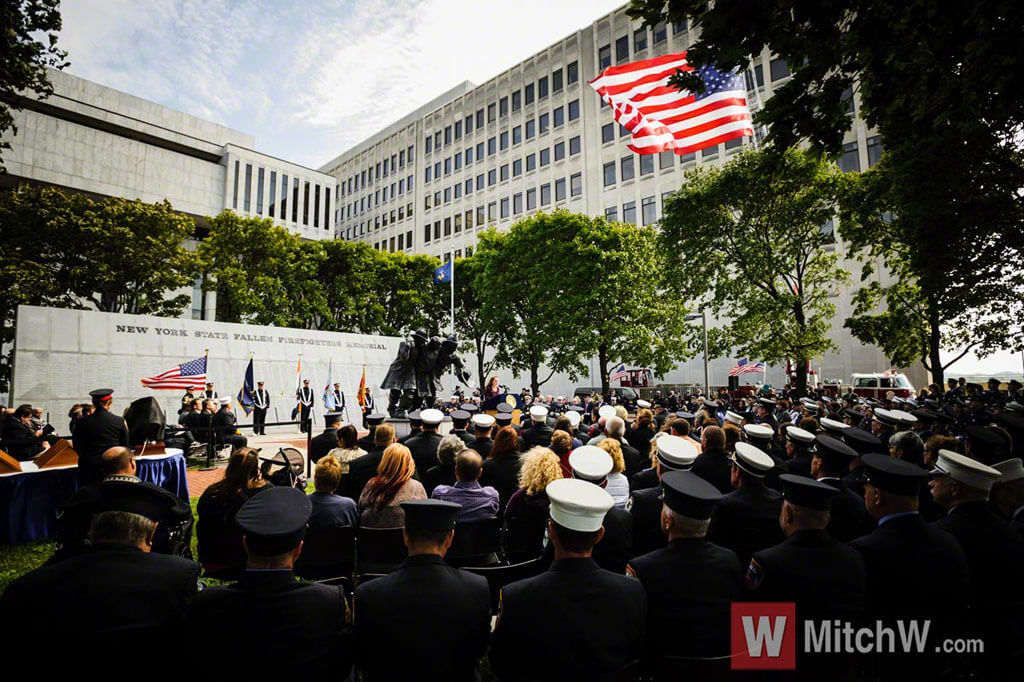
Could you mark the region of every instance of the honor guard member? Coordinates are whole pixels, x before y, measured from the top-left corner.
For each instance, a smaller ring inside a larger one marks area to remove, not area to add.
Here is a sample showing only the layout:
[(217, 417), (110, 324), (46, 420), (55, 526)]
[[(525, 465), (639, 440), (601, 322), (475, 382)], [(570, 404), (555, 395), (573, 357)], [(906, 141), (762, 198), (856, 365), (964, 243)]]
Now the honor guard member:
[(751, 553), (779, 543), (785, 538), (779, 524), (782, 497), (779, 492), (766, 486), (763, 479), (775, 466), (774, 460), (758, 447), (744, 442), (737, 442), (731, 473), (731, 481), (735, 490), (719, 500), (707, 534), (709, 541), (727, 548), (736, 553), (743, 567), (748, 566)]
[(311, 411), (315, 402), (313, 390), (309, 386), (309, 379), (303, 379), (303, 385), (296, 393), (296, 397), (299, 401), (300, 415), (300, 428), (303, 433), (311, 433)]
[[(227, 586), (206, 588), (192, 603), (187, 632), (216, 632), (229, 655), (211, 655), (201, 647), (194, 647), (194, 667), (200, 667), (215, 679), (229, 679), (238, 674), (239, 666), (249, 662), (258, 666), (261, 675), (284, 678), (298, 669), (310, 675), (348, 677), (351, 665), (351, 656), (344, 633), (350, 617), (342, 588), (297, 580), (292, 568), (300, 553), (312, 507), (306, 495), (296, 488), (274, 487), (247, 501), (235, 515), (235, 521), (241, 529), (247, 558), (245, 571), (237, 583)], [(268, 645), (274, 652), (268, 656)]]
[(412, 410), (406, 414), (408, 420), (409, 428), (409, 433), (402, 437), (397, 442), (404, 444), (410, 439), (422, 432), (422, 421), (420, 415), (420, 410)]
[(77, 424), (73, 438), (73, 446), (78, 455), (78, 464), (77, 479), (79, 488), (102, 480), (101, 459), (104, 452), (113, 447), (120, 446), (127, 447), (129, 443), (127, 426), (124, 419), (110, 412), (113, 389), (97, 389), (89, 392), (95, 412), (82, 418)]
[(444, 417), (443, 413), (436, 409), (421, 410), (420, 416), (422, 423), (421, 432), (404, 443), (408, 447), (415, 463), (416, 469), (420, 474), (437, 465), (437, 459), (438, 447), (442, 439), (439, 433), (439, 426)]
[(652, 445), (656, 450), (655, 470), (659, 484), (650, 488), (634, 490), (625, 508), (633, 515), (634, 541), (634, 550), (636, 554), (643, 554), (665, 546), (666, 541), (660, 525), (661, 495), (660, 479), (666, 472), (690, 469), (699, 454), (695, 445), (690, 441), (682, 437), (670, 435), (661, 435)]
[(536, 446), (547, 447), (550, 445), (553, 429), (547, 424), (548, 410), (546, 406), (535, 404), (529, 408), (531, 424), (530, 427), (524, 429), (521, 434), (520, 443), (520, 449), (523, 453)]
[[(604, 532), (601, 542), (595, 545), (592, 555), (593, 559), (600, 567), (618, 574), (624, 574), (628, 559), (633, 555), (633, 519), (630, 513), (622, 508), (614, 507), (606, 513), (602, 523)], [(583, 445), (573, 450), (569, 456), (569, 464), (574, 478), (592, 483), (603, 489), (607, 487), (607, 478), (614, 466), (611, 456), (604, 450), (596, 446)]]
[(951, 534), (958, 540), (966, 555), (971, 585), (972, 620), (985, 641), (985, 679), (1004, 679), (1010, 670), (998, 664), (1024, 654), (1024, 592), (1020, 587), (1020, 578), (1024, 573), (1024, 544), (1010, 524), (993, 512), (988, 502), (993, 484), (1002, 476), (1000, 471), (951, 450), (941, 449), (929, 484), (936, 503), (949, 513), (931, 525)]
[(359, 585), (354, 596), (356, 664), (366, 681), (427, 679), (471, 682), (478, 679), (476, 663), (486, 652), (490, 637), (490, 594), (487, 581), (482, 577), (448, 566), (443, 559), (452, 543), (459, 504), (429, 499), (401, 503), (405, 515), (404, 540), (409, 555), (399, 568), (387, 575)]
[(324, 418), (325, 426), (324, 431), (311, 439), (309, 456), (311, 461), (315, 463), (325, 456), (333, 449), (338, 447), (338, 438), (337, 429), (342, 416), (340, 412), (329, 412), (324, 414)]
[(213, 382), (207, 382), (205, 390), (203, 394), (204, 398), (208, 400), (215, 400), (219, 399), (218, 393), (214, 390), (214, 386)]
[(784, 426), (787, 459), (781, 466), (787, 473), (809, 477), (811, 473), (812, 447), (815, 441), (815, 434), (795, 426)]
[[(0, 622), (6, 623), (5, 644), (33, 660), (46, 662), (48, 674), (109, 675), (114, 662), (112, 644), (124, 635), (136, 642), (171, 642), (184, 631), (187, 606), (197, 592), (200, 565), (184, 558), (150, 552), (155, 533), (174, 504), (168, 497), (136, 482), (110, 481), (101, 483), (99, 514), (94, 517), (90, 532), (91, 546), (80, 554), (59, 563), (41, 566), (12, 582), (0, 596)], [(139, 649), (134, 657), (141, 662), (145, 654)], [(55, 643), (59, 642), (60, 655), (55, 655)], [(121, 652), (121, 656), (133, 658), (130, 652)]]
[(455, 435), (468, 445), (474, 438), (468, 433), (467, 428), (472, 415), (467, 411), (459, 409), (451, 412), (450, 416), (452, 423), (451, 435)]
[[(806, 477), (784, 474), (779, 477), (783, 490), (783, 506), (779, 522), (787, 538), (779, 545), (753, 553), (747, 570), (746, 584), (753, 600), (763, 602), (794, 602), (803, 622), (840, 621), (856, 625), (862, 620), (865, 606), (866, 576), (864, 561), (856, 550), (830, 536), (826, 530), (832, 499), (838, 494), (834, 488)], [(820, 658), (802, 652), (797, 657), (797, 673), (795, 679), (806, 680), (834, 679), (843, 680), (859, 680), (859, 672), (852, 660), (844, 662), (842, 656), (831, 653)], [(804, 631), (797, 627), (796, 651), (805, 652)]]
[(661, 528), (669, 540), (667, 546), (630, 560), (626, 570), (627, 575), (638, 579), (644, 588), (648, 604), (644, 660), (648, 668), (657, 669), (661, 657), (711, 658), (728, 656), (730, 652), (729, 636), (731, 603), (742, 599), (743, 572), (739, 559), (733, 551), (704, 540), (715, 507), (722, 496), (716, 488), (691, 471), (667, 472), (662, 479), (664, 498), (661, 514)]
[[(914, 620), (931, 622), (929, 642), (940, 642), (956, 634), (961, 634), (970, 590), (966, 557), (959, 543), (949, 534), (926, 524), (918, 512), (919, 492), (927, 477), (927, 472), (914, 464), (879, 453), (862, 454), (866, 509), (878, 525), (872, 532), (852, 541), (849, 545), (861, 553), (867, 570), (867, 621), (881, 620), (885, 624)], [(937, 679), (949, 669), (949, 660), (930, 655), (926, 656), (896, 655), (879, 661), (878, 670), (882, 680)]]
[(369, 431), (367, 435), (361, 438), (357, 439), (358, 446), (368, 452), (375, 444), (375, 429), (379, 426), (384, 423), (386, 419), (386, 415), (382, 414), (372, 414), (367, 416), (366, 420), (368, 425)]
[(334, 412), (342, 413), (346, 407), (345, 397), (343, 392), (340, 388), (340, 383), (333, 383)]
[(859, 456), (855, 450), (837, 439), (827, 435), (818, 435), (811, 467), (811, 477), (834, 488), (838, 491), (831, 503), (831, 518), (826, 529), (831, 536), (843, 542), (848, 542), (872, 530), (874, 526), (873, 520), (868, 516), (863, 497), (850, 490), (842, 479), (849, 471), (850, 464)]
[(179, 417), (184, 414), (190, 411), (192, 403), (195, 398), (192, 386), (190, 386), (185, 388), (185, 392), (181, 400), (181, 405), (178, 411)]
[(476, 451), (485, 459), (485, 468), (487, 458), (492, 450), (494, 441), (491, 436), (492, 431), (496, 422), (495, 417), (485, 413), (474, 414), (471, 420), (473, 431), (475, 438), (468, 443), (467, 447)]
[(266, 417), (270, 402), (269, 392), (264, 389), (264, 382), (259, 381), (253, 397), (254, 411), (253, 421), (254, 423), (254, 435), (265, 435), (265, 429)]
[(550, 503), (549, 538), (554, 547), (554, 561), (547, 571), (537, 576), (506, 585), (501, 591), (499, 613), (495, 626), (490, 656), (491, 668), (502, 682), (521, 680), (589, 680), (610, 677), (640, 656), (643, 644), (646, 604), (643, 588), (639, 582), (601, 569), (591, 557), (593, 548), (603, 537), (602, 520), (614, 504), (612, 497), (599, 487), (579, 479), (558, 479), (545, 487)]
[(367, 426), (366, 417), (374, 412), (375, 406), (374, 401), (370, 387), (368, 385), (364, 390), (363, 403), (361, 407), (362, 418), (362, 422), (364, 429)]

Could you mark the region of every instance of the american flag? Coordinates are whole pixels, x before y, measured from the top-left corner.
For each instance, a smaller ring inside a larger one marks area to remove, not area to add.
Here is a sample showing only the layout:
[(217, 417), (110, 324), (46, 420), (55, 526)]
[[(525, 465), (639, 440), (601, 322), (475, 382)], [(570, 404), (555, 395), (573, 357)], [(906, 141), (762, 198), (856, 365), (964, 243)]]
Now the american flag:
[(624, 364), (620, 364), (618, 367), (613, 370), (609, 377), (609, 381), (614, 381), (619, 380), (628, 376), (626, 369)]
[(711, 65), (701, 67), (697, 72), (705, 84), (705, 92), (699, 95), (680, 90), (668, 84), (668, 80), (677, 70), (692, 71), (683, 52), (607, 68), (589, 83), (611, 107), (615, 120), (633, 134), (630, 149), (640, 154), (652, 154), (671, 149), (677, 154), (687, 154), (734, 138), (754, 135), (742, 73), (720, 72)]
[(187, 388), (198, 389), (204, 389), (206, 381), (207, 359), (205, 356), (185, 362), (153, 377), (141, 379), (142, 386), (153, 389), (173, 389), (182, 390)]
[(748, 373), (760, 373), (765, 372), (765, 362), (749, 363), (747, 358), (741, 358), (733, 368), (729, 371), (729, 376), (737, 376)]

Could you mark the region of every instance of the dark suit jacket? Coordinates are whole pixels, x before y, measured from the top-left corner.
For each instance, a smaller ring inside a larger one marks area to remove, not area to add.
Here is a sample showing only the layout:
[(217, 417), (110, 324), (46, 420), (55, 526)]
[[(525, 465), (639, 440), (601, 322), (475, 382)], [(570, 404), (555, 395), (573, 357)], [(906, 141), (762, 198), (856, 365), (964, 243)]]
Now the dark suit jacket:
[(731, 471), (732, 465), (728, 455), (724, 450), (714, 451), (709, 451), (699, 454), (692, 466), (691, 471), (716, 487), (723, 495), (731, 493), (733, 489), (731, 482)]
[[(188, 604), (196, 594), (200, 570), (198, 564), (179, 557), (143, 552), (136, 548), (118, 545), (99, 545), (57, 564), (42, 566), (11, 583), (0, 597), (0, 621), (10, 625), (6, 630), (7, 644), (23, 654), (46, 656), (48, 671), (72, 665), (78, 673), (109, 671), (110, 660), (95, 653), (108, 650), (111, 641), (126, 636), (138, 642), (171, 642), (182, 633)], [(61, 654), (55, 657), (51, 647), (54, 642), (61, 642)]]
[(94, 413), (82, 418), (76, 426), (73, 442), (74, 449), (79, 455), (79, 469), (78, 473), (79, 485), (97, 482), (102, 479), (100, 464), (102, 454), (111, 447), (128, 445), (128, 432), (124, 419), (103, 408), (97, 408)]
[(634, 490), (627, 505), (628, 510), (633, 518), (633, 554), (638, 556), (666, 546), (667, 539), (661, 529), (660, 517), (662, 508), (661, 487), (659, 486), (640, 490)]
[(437, 458), (438, 447), (442, 438), (437, 432), (423, 432), (403, 443), (409, 448), (415, 463), (417, 471), (421, 473), (421, 475), (440, 463)]
[(31, 460), (43, 450), (43, 444), (40, 438), (36, 437), (31, 427), (12, 417), (5, 428), (2, 444), (7, 453), (19, 461), (26, 461)]
[(624, 473), (627, 477), (631, 477), (645, 468), (650, 461), (641, 456), (640, 452), (626, 441), (619, 441), (622, 450), (625, 467)]
[(641, 490), (647, 488), (658, 487), (660, 484), (655, 467), (650, 467), (639, 472), (629, 479), (631, 490)]
[(629, 562), (629, 569), (639, 580), (644, 587), (648, 602), (645, 653), (644, 658), (653, 664), (662, 656), (714, 657), (728, 655), (730, 648), (729, 638), (731, 602), (740, 601), (743, 593), (743, 570), (737, 557), (732, 551), (698, 538), (681, 538), (669, 542), (666, 547), (635, 558)]
[(717, 504), (707, 535), (709, 541), (735, 551), (745, 569), (752, 553), (778, 543), (786, 538), (778, 523), (783, 500), (780, 493), (761, 484), (753, 483), (747, 480), (737, 489), (723, 497)]
[(831, 536), (842, 542), (849, 542), (871, 531), (876, 524), (867, 513), (863, 497), (859, 497), (847, 488), (845, 483), (841, 479), (829, 478), (820, 481), (841, 491), (831, 499), (831, 519), (826, 529)]
[(511, 495), (515, 493), (518, 488), (518, 480), (521, 464), (519, 457), (507, 457), (497, 460), (489, 459), (484, 461), (480, 482), (482, 486), (492, 486), (499, 492), (499, 514), (504, 510)]
[(520, 435), (520, 449), (523, 453), (536, 446), (547, 447), (550, 445), (553, 432), (553, 428), (545, 424), (534, 424), (527, 428), (523, 429)]
[(469, 448), (469, 444), (476, 438), (465, 429), (454, 429), (454, 428), (450, 431), (450, 435), (457, 435)]
[(595, 562), (603, 569), (619, 574), (624, 574), (626, 565), (630, 558), (634, 555), (633, 548), (633, 516), (623, 508), (614, 507), (607, 512), (603, 522), (605, 532), (603, 538), (594, 548), (592, 556)]
[(322, 433), (312, 438), (310, 444), (310, 458), (313, 463), (317, 462), (331, 450), (338, 447), (337, 432), (337, 428), (330, 427), (325, 429)]
[(251, 665), (258, 667), (260, 676), (282, 679), (301, 669), (305, 674), (342, 679), (349, 674), (351, 660), (346, 633), (347, 605), (341, 588), (313, 583), (298, 582), (290, 569), (269, 571), (246, 571), (238, 582), (228, 586), (207, 588), (196, 597), (189, 612), (188, 632), (207, 633), (217, 632), (224, 649), (214, 652), (204, 647), (192, 647), (194, 669), (202, 668), (212, 679), (238, 678), (240, 666)]
[(495, 627), (490, 657), (492, 669), (503, 682), (518, 680), (586, 680), (597, 679), (615, 672), (640, 656), (643, 641), (646, 612), (646, 601), (642, 585), (638, 581), (600, 569), (591, 558), (555, 560), (549, 570), (537, 576), (506, 585), (502, 590), (501, 611)]
[(489, 455), (493, 446), (493, 440), (489, 437), (481, 437), (473, 440), (468, 443), (467, 446), (480, 454), (482, 458), (486, 459)]
[(447, 566), (441, 557), (434, 555), (415, 555), (407, 558), (400, 568), (386, 576), (360, 584), (355, 593), (355, 622), (354, 635), (357, 666), (365, 672), (368, 680), (477, 680), (476, 663), (486, 652), (490, 636), (490, 600), (488, 584), (484, 578)]

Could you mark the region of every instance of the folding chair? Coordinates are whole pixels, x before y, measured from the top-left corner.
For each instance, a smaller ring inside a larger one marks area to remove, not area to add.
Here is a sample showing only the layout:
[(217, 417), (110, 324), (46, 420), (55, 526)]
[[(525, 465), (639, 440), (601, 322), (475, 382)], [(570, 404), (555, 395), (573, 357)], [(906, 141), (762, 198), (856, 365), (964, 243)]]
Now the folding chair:
[(403, 537), (403, 528), (389, 528), (381, 529), (360, 527), (357, 532), (356, 556), (357, 582), (363, 581), (364, 574), (387, 574), (394, 570), (405, 560), (407, 553)]
[(472, 566), (492, 566), (501, 563), (502, 548), (501, 543), (501, 519), (497, 517), (491, 517), (477, 521), (460, 523), (455, 524), (453, 542), (445, 557), (446, 562), (453, 566), (463, 567)]
[(546, 559), (539, 557), (517, 564), (482, 567), (468, 567), (463, 570), (486, 578), (490, 589), (491, 607), (492, 614), (497, 614), (498, 610), (500, 593), (502, 587), (512, 582), (537, 575), (546, 569), (548, 563)]
[(302, 551), (295, 565), (295, 573), (300, 577), (312, 580), (321, 580), (343, 576), (351, 579), (354, 573), (356, 532), (351, 526), (317, 529), (308, 529), (304, 541)]
[(519, 518), (506, 518), (505, 523), (503, 543), (505, 556), (510, 563), (520, 563), (541, 556), (543, 552), (543, 542), (546, 522), (536, 522)]

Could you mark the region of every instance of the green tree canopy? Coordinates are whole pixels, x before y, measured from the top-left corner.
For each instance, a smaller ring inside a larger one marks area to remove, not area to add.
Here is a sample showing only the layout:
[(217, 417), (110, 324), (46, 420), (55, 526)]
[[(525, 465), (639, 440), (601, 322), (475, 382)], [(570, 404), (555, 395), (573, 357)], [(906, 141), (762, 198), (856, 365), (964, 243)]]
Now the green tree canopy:
[(744, 151), (720, 169), (703, 167), (687, 174), (687, 182), (668, 200), (660, 237), (670, 263), (669, 276), (677, 296), (724, 317), (718, 339), (742, 355), (772, 363), (790, 359), (796, 363), (798, 393), (806, 389), (806, 363), (834, 347), (827, 335), (836, 309), (830, 298), (850, 275), (840, 267), (834, 250), (827, 248), (834, 240), (830, 227), (843, 186), (843, 173), (809, 153), (792, 150), (779, 154), (766, 151)]
[(483, 282), (479, 277), (482, 269), (483, 259), (471, 257), (456, 259), (455, 264), (455, 330), (461, 342), (460, 350), (474, 352), (477, 363), (478, 388), (482, 391), (488, 374), (497, 366), (493, 358), (489, 362), (486, 356), (492, 344), (494, 333), (484, 320), (481, 293), (479, 289)]

